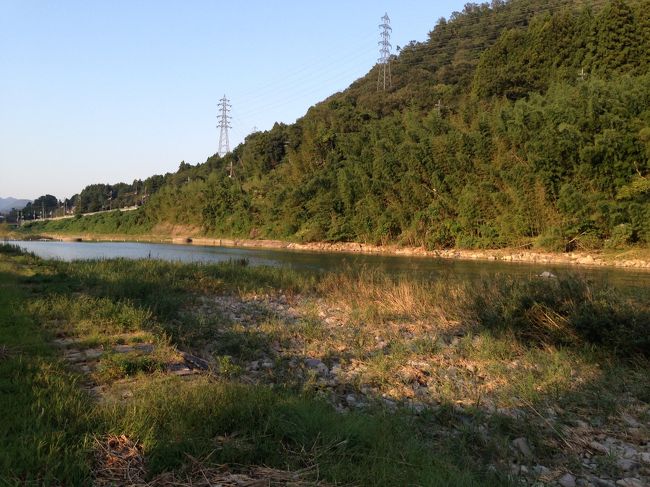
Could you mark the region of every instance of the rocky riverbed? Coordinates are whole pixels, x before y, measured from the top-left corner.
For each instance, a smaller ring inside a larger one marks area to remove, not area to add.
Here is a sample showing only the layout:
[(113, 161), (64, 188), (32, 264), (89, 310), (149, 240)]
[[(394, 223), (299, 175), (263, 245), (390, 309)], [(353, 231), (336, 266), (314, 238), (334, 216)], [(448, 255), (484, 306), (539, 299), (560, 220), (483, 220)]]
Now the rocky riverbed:
[[(389, 411), (407, 407), (414, 414), (448, 418), (434, 423), (439, 435), (450, 437), (472, 434), (483, 448), (495, 450), (493, 468), (505, 469), (526, 485), (556, 485), (564, 487), (633, 487), (650, 485), (650, 406), (631, 393), (618, 398), (618, 404), (610, 411), (592, 411), (579, 401), (544, 398), (534, 403), (523, 398), (507, 382), (521, 380), (522, 375), (541, 380), (546, 374), (524, 357), (509, 362), (496, 372), (494, 363), (479, 359), (487, 339), (466, 329), (460, 323), (447, 323), (443, 326), (398, 319), (382, 323), (381, 327), (363, 326), (354, 311), (326, 300), (310, 297), (277, 295), (221, 296), (201, 296), (186, 312), (188, 318), (199, 321), (213, 330), (194, 339), (193, 352), (209, 362), (212, 373), (238, 377), (242, 382), (267, 384), (276, 387), (295, 387), (313, 391), (325, 398), (343, 415), (352, 409), (383, 408)], [(569, 385), (585, 383), (599, 368), (575, 362), (567, 368)], [(504, 422), (510, 425), (505, 434), (497, 425)]]

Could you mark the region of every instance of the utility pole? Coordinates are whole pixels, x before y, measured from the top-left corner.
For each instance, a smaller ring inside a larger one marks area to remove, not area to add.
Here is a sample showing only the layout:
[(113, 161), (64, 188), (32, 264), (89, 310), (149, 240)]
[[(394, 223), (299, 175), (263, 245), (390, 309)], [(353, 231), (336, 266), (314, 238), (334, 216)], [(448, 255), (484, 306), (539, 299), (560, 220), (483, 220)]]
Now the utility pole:
[(228, 129), (233, 128), (230, 124), (231, 117), (229, 114), (231, 107), (231, 105), (225, 95), (220, 101), (219, 109), (220, 111), (219, 118), (219, 122), (217, 126), (220, 130), (218, 156), (222, 157), (229, 152), (230, 152), (228, 134)]
[[(233, 178), (235, 174), (234, 169), (235, 165), (232, 158), (230, 160), (228, 172), (229, 172), (229, 178)], [(243, 170), (243, 163), (242, 161), (239, 157), (237, 163), (238, 161), (239, 169)]]
[(442, 114), (442, 110), (448, 108), (448, 107), (442, 104), (442, 100), (440, 98), (434, 107), (437, 111), (438, 115), (440, 115)]
[(584, 81), (586, 77), (586, 72), (585, 74), (584, 66), (579, 73), (578, 78), (580, 81)]
[(385, 15), (381, 18), (382, 22), (379, 26), (381, 30), (380, 35), (380, 40), (378, 44), (380, 47), (380, 57), (378, 60), (379, 67), (377, 91), (385, 91), (387, 87), (391, 88), (392, 85), (390, 67), (390, 53), (391, 49), (390, 38), (392, 30), (390, 23), (390, 18), (386, 12)]

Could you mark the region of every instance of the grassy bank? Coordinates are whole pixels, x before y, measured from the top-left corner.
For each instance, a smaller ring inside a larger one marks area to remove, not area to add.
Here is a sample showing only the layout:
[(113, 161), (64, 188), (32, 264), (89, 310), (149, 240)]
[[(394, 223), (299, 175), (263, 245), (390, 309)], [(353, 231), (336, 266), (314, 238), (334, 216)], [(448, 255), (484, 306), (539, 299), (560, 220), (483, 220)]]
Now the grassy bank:
[(70, 218), (57, 220), (28, 222), (25, 228), (28, 232), (37, 233), (57, 232), (64, 233), (83, 233), (133, 235), (141, 235), (151, 233), (154, 224), (145, 216), (142, 210), (128, 211), (114, 210), (115, 211), (85, 216), (80, 215)]
[[(564, 475), (615, 481), (627, 477), (647, 479), (645, 458), (650, 396), (647, 331), (650, 320), (650, 296), (623, 297), (613, 289), (575, 279), (485, 283), (480, 287), (396, 280), (374, 272), (316, 277), (276, 268), (250, 268), (243, 261), (217, 265), (189, 265), (151, 261), (49, 262), (4, 246), (0, 255), (0, 362), (3, 412), (0, 429), (10, 448), (0, 449), (0, 483), (23, 484), (107, 485), (107, 450), (128, 444), (136, 457), (135, 485), (166, 480), (203, 482), (201, 475), (234, 473), (269, 480), (290, 472), (307, 485), (506, 485), (520, 481), (553, 484)], [(625, 470), (617, 455), (625, 448), (634, 450), (634, 468)], [(594, 453), (592, 442), (601, 442), (609, 453)], [(187, 366), (198, 359), (205, 367)]]

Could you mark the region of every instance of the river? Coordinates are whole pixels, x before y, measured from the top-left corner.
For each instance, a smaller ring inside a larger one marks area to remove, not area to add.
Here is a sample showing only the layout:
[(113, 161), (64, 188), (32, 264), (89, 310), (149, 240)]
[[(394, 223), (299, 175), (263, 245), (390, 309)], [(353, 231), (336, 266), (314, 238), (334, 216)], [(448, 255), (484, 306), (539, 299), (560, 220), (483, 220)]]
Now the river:
[(396, 276), (402, 275), (425, 280), (470, 280), (505, 275), (524, 278), (538, 275), (547, 271), (559, 276), (570, 274), (583, 276), (595, 281), (607, 282), (616, 287), (637, 293), (650, 294), (650, 272), (645, 271), (598, 267), (594, 268), (545, 264), (530, 264), (440, 259), (425, 257), (312, 252), (287, 250), (147, 243), (123, 242), (70, 242), (48, 241), (10, 241), (14, 244), (43, 258), (70, 261), (74, 260), (119, 258), (140, 259), (158, 259), (171, 261), (213, 263), (237, 259), (246, 259), (250, 265), (286, 266), (294, 269), (315, 272), (342, 271), (364, 267), (380, 270)]

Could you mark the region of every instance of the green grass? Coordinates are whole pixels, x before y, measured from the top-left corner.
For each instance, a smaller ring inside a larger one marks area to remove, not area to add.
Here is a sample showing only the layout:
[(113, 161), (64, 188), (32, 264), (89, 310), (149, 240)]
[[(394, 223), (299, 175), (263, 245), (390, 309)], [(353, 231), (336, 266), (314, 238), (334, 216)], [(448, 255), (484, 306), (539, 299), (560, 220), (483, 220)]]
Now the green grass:
[[(507, 485), (512, 439), (525, 436), (535, 450), (535, 461), (572, 469), (581, 467), (572, 451), (558, 456), (559, 431), (579, 417), (604, 426), (630, 405), (650, 401), (646, 344), (649, 302), (646, 296), (626, 297), (607, 287), (575, 279), (560, 280), (498, 281), (473, 287), (439, 282), (422, 283), (371, 273), (319, 276), (278, 268), (250, 267), (237, 262), (209, 265), (121, 260), (73, 262), (45, 261), (6, 245), (0, 247), (0, 348), (0, 437), (8, 439), (0, 452), (0, 484), (87, 485), (92, 481), (94, 437), (125, 435), (142, 445), (150, 476), (169, 471), (181, 475), (189, 469), (189, 455), (213, 465), (261, 465), (294, 470), (309, 468), (331, 484), (374, 486), (415, 485)], [(343, 395), (369, 387), (366, 409), (336, 412), (327, 391), (309, 371), (302, 382), (288, 372), (288, 363), (308, 357), (334, 358), (344, 365), (361, 364), (355, 376), (342, 380)], [(105, 402), (93, 402), (82, 386), (87, 377), (75, 374), (52, 344), (54, 337), (76, 338), (75, 347), (102, 347), (106, 350), (91, 378), (108, 389)], [(210, 344), (216, 375), (188, 380), (164, 374), (165, 364), (178, 357), (176, 348), (201, 351)], [(251, 322), (235, 323), (213, 296), (244, 303), (257, 317)], [(259, 297), (285, 295), (301, 315), (287, 322)], [(269, 356), (276, 366), (257, 382), (245, 380), (247, 362)], [(110, 352), (115, 344), (153, 343), (156, 349), (149, 355)], [(322, 307), (337, 310), (346, 326), (330, 325), (318, 314)], [(556, 425), (550, 429), (538, 413), (552, 407), (559, 411)], [(433, 407), (414, 415), (408, 406), (413, 398)], [(492, 412), (497, 408), (525, 411), (523, 419)], [(427, 397), (414, 397), (413, 384), (425, 380)], [(382, 395), (394, 400), (397, 408), (385, 406)], [(614, 467), (600, 458), (605, 473)], [(122, 401), (123, 391), (133, 396)]]
[(607, 349), (625, 357), (640, 355), (650, 358), (650, 301), (649, 296), (637, 296), (634, 300), (627, 298), (614, 288), (577, 278), (522, 280), (504, 278), (495, 283), (484, 282), (474, 288), (469, 297), (469, 310), (482, 327), (498, 332), (509, 331), (514, 333), (520, 341), (529, 344), (577, 347), (585, 345)]
[(65, 478), (66, 483), (80, 485), (88, 477), (90, 466), (87, 461), (87, 451), (89, 435), (94, 425), (89, 398), (77, 386), (75, 378), (66, 371), (47, 342), (47, 334), (34, 319), (23, 312), (23, 304), (30, 296), (17, 286), (19, 280), (11, 268), (2, 261), (0, 267), (0, 346), (6, 347), (7, 353), (0, 361), (0, 435), (3, 439), (3, 445), (0, 449), (0, 483), (19, 484), (52, 485)]
[(398, 485), (506, 485), (504, 477), (486, 472), (486, 466), (466, 448), (436, 438), (436, 425), (403, 411), (389, 414), (382, 408), (342, 415), (322, 399), (289, 387), (239, 384), (233, 374), (187, 381), (159, 373), (159, 362), (125, 355), (106, 354), (98, 380), (108, 386), (118, 378), (132, 376), (133, 398), (127, 402), (116, 400), (94, 403), (81, 387), (81, 378), (66, 366), (51, 342), (55, 335), (71, 336), (95, 344), (116, 343), (129, 336), (128, 341), (157, 340), (161, 347), (181, 331), (178, 308), (192, 303), (196, 292), (214, 291), (248, 293), (313, 290), (314, 279), (277, 269), (250, 269), (241, 265), (197, 266), (141, 261), (115, 261), (68, 263), (44, 261), (1, 246), (0, 250), (0, 343), (9, 353), (0, 362), (0, 435), (4, 440), (0, 453), (0, 485), (89, 485), (92, 477), (92, 440), (110, 433), (127, 435), (142, 444), (150, 474), (187, 469), (188, 454), (212, 464), (261, 465), (293, 469), (315, 467), (320, 478), (339, 485), (393, 486)]
[(154, 222), (150, 221), (141, 209), (138, 210), (122, 212), (118, 210), (94, 215), (82, 216), (77, 216), (65, 219), (48, 221), (31, 221), (20, 231), (32, 233), (52, 232), (57, 233), (89, 233), (104, 234), (141, 235), (150, 232), (154, 226)]
[(503, 485), (484, 477), (480, 481), (475, 472), (462, 470), (438, 445), (436, 455), (432, 455), (433, 446), (422, 432), (423, 426), (403, 415), (388, 415), (380, 411), (374, 413), (339, 415), (327, 404), (307, 397), (265, 388), (245, 386), (224, 382), (200, 381), (185, 385), (177, 379), (162, 379), (149, 383), (139, 390), (132, 404), (125, 408), (118, 405), (105, 412), (116, 433), (127, 433), (142, 440), (154, 473), (183, 467), (184, 453), (200, 458), (214, 452), (212, 458), (217, 462), (248, 464), (269, 464), (294, 469), (317, 466), (321, 476), (333, 482), (352, 483), (366, 485)]

